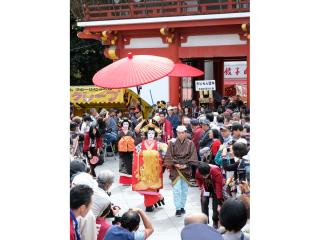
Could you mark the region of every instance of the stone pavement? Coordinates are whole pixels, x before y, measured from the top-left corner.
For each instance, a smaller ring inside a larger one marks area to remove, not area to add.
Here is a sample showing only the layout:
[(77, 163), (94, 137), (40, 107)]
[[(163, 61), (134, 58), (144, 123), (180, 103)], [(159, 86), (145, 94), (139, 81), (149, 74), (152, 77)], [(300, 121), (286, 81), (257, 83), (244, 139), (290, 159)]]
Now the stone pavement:
[[(151, 220), (155, 230), (149, 239), (152, 240), (181, 240), (180, 233), (184, 225), (184, 217), (176, 217), (175, 214), (175, 206), (174, 206), (172, 189), (168, 175), (167, 170), (164, 174), (164, 188), (159, 191), (164, 196), (165, 202), (165, 206), (157, 207), (153, 213), (146, 213)], [(138, 193), (131, 190), (131, 186), (122, 186), (119, 182), (119, 162), (117, 157), (116, 161), (113, 157), (108, 157), (103, 165), (97, 167), (96, 172), (97, 174), (102, 170), (108, 169), (113, 171), (116, 175), (115, 183), (111, 186), (111, 196), (112, 202), (121, 207), (120, 215), (132, 207), (137, 207), (145, 210), (144, 203), (143, 205), (144, 200), (143, 196)], [(189, 187), (186, 208), (186, 214), (201, 212), (200, 197), (200, 192), (198, 187)], [(143, 228), (143, 224), (141, 221), (140, 227)], [(210, 217), (212, 216), (212, 212), (210, 210)], [(211, 201), (210, 206), (211, 208)]]

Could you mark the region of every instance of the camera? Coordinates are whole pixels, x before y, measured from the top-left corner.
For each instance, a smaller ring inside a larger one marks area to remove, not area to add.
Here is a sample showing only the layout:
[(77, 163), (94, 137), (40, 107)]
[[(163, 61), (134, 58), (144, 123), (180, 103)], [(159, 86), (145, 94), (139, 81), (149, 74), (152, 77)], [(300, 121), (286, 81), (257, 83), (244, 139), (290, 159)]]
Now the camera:
[(119, 216), (115, 216), (114, 220), (112, 221), (112, 225), (119, 225), (121, 222), (121, 217)]
[[(248, 180), (247, 179), (247, 175), (248, 177), (250, 173), (250, 162), (244, 159), (241, 159), (241, 161), (239, 165), (237, 170), (238, 178), (239, 182), (244, 181)], [(248, 178), (250, 178), (249, 176)]]
[(237, 170), (238, 177), (240, 184), (242, 181), (246, 181), (246, 172), (245, 168), (241, 168)]

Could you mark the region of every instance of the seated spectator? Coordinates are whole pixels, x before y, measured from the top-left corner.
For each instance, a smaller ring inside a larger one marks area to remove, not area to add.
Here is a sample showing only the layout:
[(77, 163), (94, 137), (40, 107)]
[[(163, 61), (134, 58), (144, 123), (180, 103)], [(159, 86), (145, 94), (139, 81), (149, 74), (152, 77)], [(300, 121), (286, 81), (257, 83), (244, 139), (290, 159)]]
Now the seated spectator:
[(225, 227), (226, 231), (226, 233), (222, 235), (224, 240), (237, 240), (241, 239), (245, 240), (249, 240), (249, 236), (241, 231), (241, 230), (245, 225), (247, 221), (248, 217), (247, 210), (245, 205), (241, 200), (235, 199), (230, 198), (225, 201), (220, 210), (220, 221), (221, 225)]
[[(133, 208), (128, 211), (122, 215), (120, 223), (120, 226), (116, 225), (112, 226), (108, 231), (104, 239), (105, 240), (144, 240), (148, 238), (153, 232), (154, 230), (152, 225), (149, 219), (144, 212), (144, 211), (138, 208)], [(141, 217), (145, 228), (144, 231), (138, 231), (139, 226), (140, 222), (140, 217)]]
[(108, 170), (105, 170), (100, 172), (97, 179), (98, 185), (98, 187), (95, 192), (93, 196), (93, 203), (92, 210), (95, 216), (98, 217), (101, 213), (101, 203), (103, 207), (103, 203), (107, 200), (111, 206), (111, 210), (109, 215), (106, 217), (112, 217), (116, 216), (112, 213), (116, 210), (120, 210), (120, 208), (112, 204), (111, 201), (110, 197), (111, 193), (108, 193), (108, 191), (114, 182), (115, 175), (112, 171)]
[(103, 240), (107, 232), (111, 226), (111, 225), (106, 219), (106, 217), (110, 215), (111, 211), (113, 216), (117, 215), (120, 210), (120, 208), (112, 206), (112, 205), (109, 199), (104, 197), (105, 196), (94, 193), (93, 198), (93, 204), (95, 205), (95, 209), (97, 218), (96, 217), (97, 235), (97, 240)]
[(80, 232), (79, 228), (79, 224), (77, 218), (81, 217), (85, 218), (91, 208), (93, 191), (89, 186), (85, 185), (78, 185), (70, 189), (70, 240), (78, 240), (83, 239)]
[[(97, 238), (96, 220), (96, 216), (94, 215), (92, 210), (90, 206), (90, 209), (88, 213), (87, 213), (85, 217), (79, 216), (77, 219), (80, 228), (81, 240), (96, 240)], [(75, 176), (72, 182), (72, 186), (82, 185), (86, 185), (93, 189), (94, 193), (97, 190), (98, 186), (97, 182), (95, 181), (91, 175), (87, 173), (82, 172)]]
[(196, 224), (189, 224), (184, 227), (181, 232), (181, 239), (184, 240), (223, 240), (223, 239), (220, 233), (215, 230), (215, 229), (211, 227), (206, 224), (200, 224), (194, 223)]
[(111, 187), (114, 182), (115, 176), (115, 174), (110, 170), (105, 170), (100, 172), (97, 179), (98, 185), (100, 191), (103, 190), (103, 191), (108, 193), (108, 195), (112, 195), (108, 191)]
[(87, 172), (87, 167), (85, 163), (83, 161), (79, 160), (74, 160), (70, 162), (70, 183), (71, 185), (72, 181), (76, 175), (82, 172)]

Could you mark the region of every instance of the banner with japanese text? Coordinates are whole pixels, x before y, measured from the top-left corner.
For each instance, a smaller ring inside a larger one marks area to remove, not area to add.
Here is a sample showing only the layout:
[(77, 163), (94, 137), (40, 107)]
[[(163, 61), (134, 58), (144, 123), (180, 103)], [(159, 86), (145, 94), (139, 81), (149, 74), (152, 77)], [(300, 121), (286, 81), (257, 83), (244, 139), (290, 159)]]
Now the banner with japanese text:
[(225, 81), (238, 80), (246, 80), (247, 78), (247, 62), (245, 61), (236, 61), (234, 62), (224, 62), (224, 77)]
[(120, 103), (124, 101), (124, 89), (106, 89), (94, 86), (73, 86), (75, 87), (70, 87), (70, 102), (73, 103), (77, 104), (84, 103), (107, 103), (111, 102), (116, 103), (116, 102)]

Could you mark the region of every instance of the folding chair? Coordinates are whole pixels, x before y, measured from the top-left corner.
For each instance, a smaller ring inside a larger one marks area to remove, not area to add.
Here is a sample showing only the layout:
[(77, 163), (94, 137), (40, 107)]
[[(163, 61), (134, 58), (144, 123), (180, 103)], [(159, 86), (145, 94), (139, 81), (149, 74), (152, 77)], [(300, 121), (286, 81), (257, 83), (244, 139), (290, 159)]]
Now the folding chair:
[(108, 147), (111, 148), (111, 151), (115, 160), (116, 160), (116, 158), (113, 144), (110, 142), (104, 142), (104, 159), (106, 158), (107, 154)]

